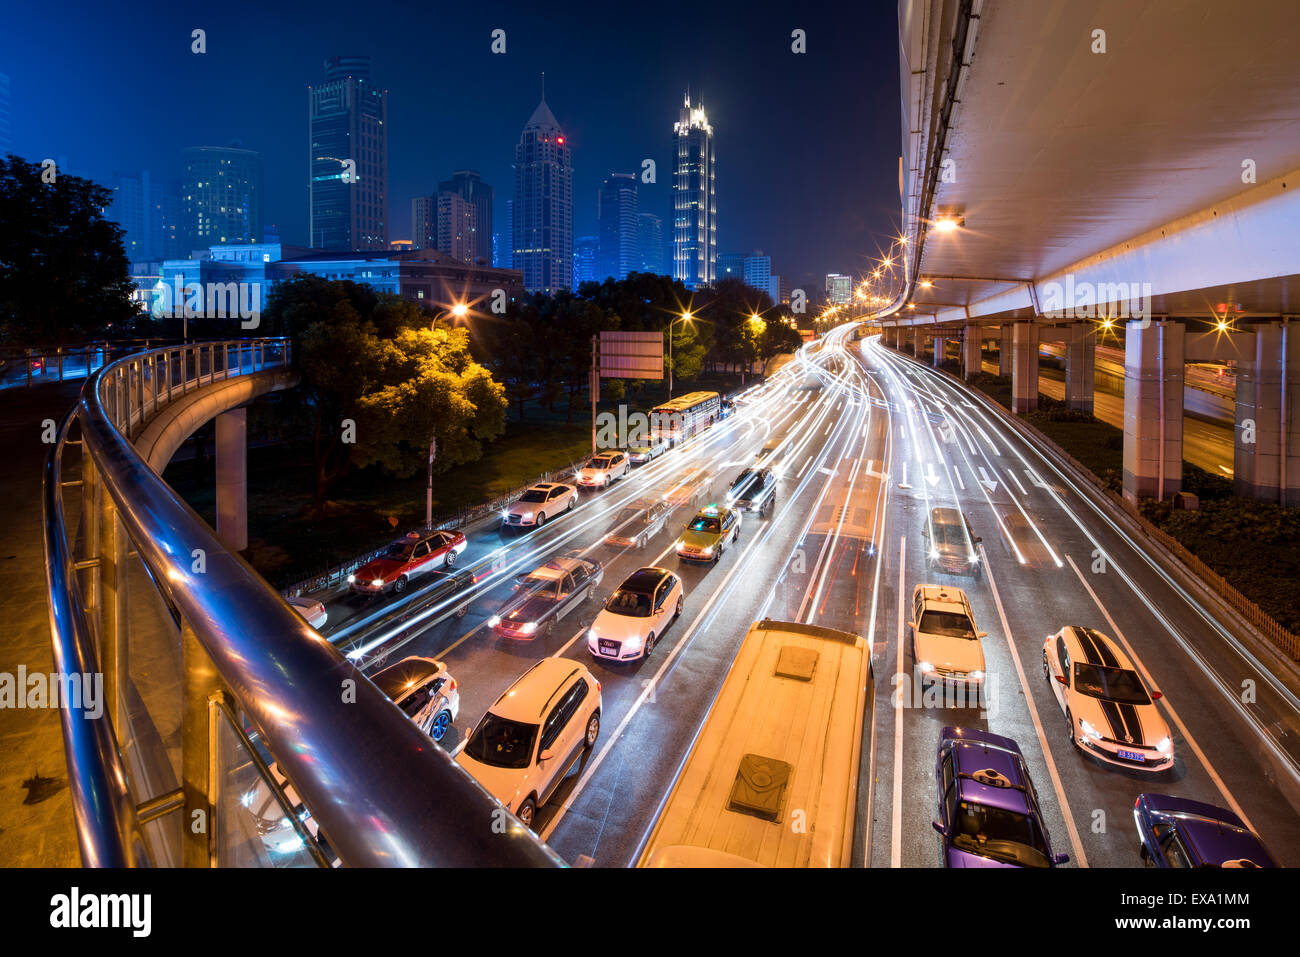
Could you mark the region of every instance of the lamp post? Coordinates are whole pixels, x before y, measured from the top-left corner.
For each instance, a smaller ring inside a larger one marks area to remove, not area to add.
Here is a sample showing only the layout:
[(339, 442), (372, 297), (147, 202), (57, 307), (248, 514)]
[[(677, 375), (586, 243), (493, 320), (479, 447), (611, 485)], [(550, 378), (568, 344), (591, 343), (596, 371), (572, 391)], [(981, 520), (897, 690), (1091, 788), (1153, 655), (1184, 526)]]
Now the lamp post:
[(672, 329), (675, 324), (683, 321), (688, 323), (692, 321), (693, 315), (690, 310), (685, 310), (681, 316), (671, 322), (668, 328), (669, 348), (669, 388), (668, 399), (671, 400), (673, 389), (673, 377), (672, 346), (673, 342), (672, 335)]
[[(426, 517), (426, 527), (431, 530), (432, 526), (433, 498), (433, 467), (436, 455), (436, 434), (431, 434), (428, 459), (427, 472)], [(431, 326), (431, 331), (436, 332), (439, 319), (450, 312), (452, 316), (458, 319), (462, 319), (467, 315), (468, 309), (464, 303), (457, 303), (449, 310), (444, 310), (435, 314)]]

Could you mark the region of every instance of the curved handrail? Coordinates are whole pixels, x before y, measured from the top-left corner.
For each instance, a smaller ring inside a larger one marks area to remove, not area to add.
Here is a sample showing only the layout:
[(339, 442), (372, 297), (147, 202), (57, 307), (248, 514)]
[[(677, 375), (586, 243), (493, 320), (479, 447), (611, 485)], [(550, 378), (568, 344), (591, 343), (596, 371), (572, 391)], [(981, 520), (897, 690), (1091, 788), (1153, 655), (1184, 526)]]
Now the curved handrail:
[[(153, 471), (108, 415), (106, 385), (120, 363), (99, 369), (88, 379), (74, 413), (81, 427), (82, 444), (133, 545), (170, 603), (180, 612), (221, 677), (345, 865), (358, 866), (562, 866), (563, 862), (511, 815), (332, 646), (305, 623), (239, 555), (226, 549), (206, 523)], [(121, 834), (129, 821), (94, 815), (93, 808), (118, 796), (102, 779), (120, 775), (121, 758), (115, 740), (109, 747), (101, 730), (89, 741), (84, 734), (64, 739), (71, 773), (89, 794), (78, 825), (97, 831), (104, 851), (85, 862), (129, 860), (107, 832), (110, 824)], [(52, 621), (59, 615), (55, 642), (84, 654), (92, 645), (75, 596), (55, 593), (68, 583), (50, 578)], [(63, 536), (62, 508), (54, 502), (56, 525), (46, 535)], [(194, 549), (203, 549), (206, 567), (195, 572)], [(57, 499), (57, 481), (46, 491)], [(141, 353), (120, 362), (139, 362)]]

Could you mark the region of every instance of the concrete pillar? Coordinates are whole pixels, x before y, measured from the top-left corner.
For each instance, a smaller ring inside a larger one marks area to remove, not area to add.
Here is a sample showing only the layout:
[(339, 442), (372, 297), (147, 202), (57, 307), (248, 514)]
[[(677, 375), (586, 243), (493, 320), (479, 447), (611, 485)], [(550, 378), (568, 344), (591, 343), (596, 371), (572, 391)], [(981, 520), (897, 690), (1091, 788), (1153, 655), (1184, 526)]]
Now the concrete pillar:
[(932, 340), (932, 367), (939, 368), (945, 358), (946, 339), (941, 336), (936, 335)]
[(1300, 326), (1293, 327), (1288, 323), (1268, 323), (1255, 326), (1254, 352), (1241, 357), (1237, 362), (1234, 458), (1234, 492), (1238, 495), (1291, 506), (1300, 506), (1300, 416), (1296, 415), (1296, 403), (1300, 401)]
[(913, 357), (919, 360), (925, 358), (926, 338), (922, 329), (914, 326), (910, 327), (912, 335), (912, 353)]
[(248, 545), (247, 526), (247, 473), (246, 408), (238, 408), (216, 416), (216, 502), (217, 534), (224, 544), (236, 551), (245, 549)]
[(1037, 408), (1038, 391), (1039, 325), (1033, 321), (1022, 321), (1014, 324), (1012, 355), (1013, 359), (1012, 377), (1013, 381), (1012, 402), (1012, 412), (1019, 414), (1033, 411)]
[(911, 349), (912, 335), (913, 333), (910, 327), (899, 326), (896, 330), (897, 334), (897, 339), (896, 348), (902, 352), (909, 352)]
[(964, 377), (968, 380), (981, 371), (982, 355), (982, 335), (980, 327), (975, 324), (967, 324), (964, 329), (964, 337), (962, 341), (962, 368)]
[(1141, 498), (1167, 498), (1181, 489), (1184, 383), (1184, 328), (1180, 323), (1169, 321), (1131, 320), (1126, 325), (1124, 421), (1123, 496), (1134, 504)]
[(1095, 367), (1095, 351), (1096, 339), (1094, 326), (1090, 323), (1082, 322), (1068, 325), (1065, 346), (1066, 379), (1065, 398), (1070, 408), (1092, 413), (1094, 409)]
[(1013, 373), (1013, 365), (1012, 361), (1013, 351), (1013, 323), (1003, 323), (999, 328), (999, 376), (1010, 377)]
[(892, 348), (897, 348), (898, 340), (898, 330), (896, 326), (885, 326), (882, 330), (882, 341), (885, 346)]

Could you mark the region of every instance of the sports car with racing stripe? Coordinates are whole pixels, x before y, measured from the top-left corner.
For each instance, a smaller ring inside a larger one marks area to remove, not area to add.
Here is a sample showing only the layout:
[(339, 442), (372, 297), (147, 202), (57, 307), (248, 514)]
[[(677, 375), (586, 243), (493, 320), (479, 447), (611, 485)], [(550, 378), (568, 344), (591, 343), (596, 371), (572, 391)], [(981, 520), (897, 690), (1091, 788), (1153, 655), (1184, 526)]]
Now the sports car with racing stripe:
[(1170, 732), (1155, 703), (1162, 693), (1147, 688), (1131, 660), (1113, 640), (1094, 629), (1081, 626), (1067, 626), (1045, 640), (1043, 652), (1043, 671), (1065, 716), (1071, 741), (1082, 751), (1108, 763), (1151, 772), (1164, 771), (1174, 765), (1174, 749)]

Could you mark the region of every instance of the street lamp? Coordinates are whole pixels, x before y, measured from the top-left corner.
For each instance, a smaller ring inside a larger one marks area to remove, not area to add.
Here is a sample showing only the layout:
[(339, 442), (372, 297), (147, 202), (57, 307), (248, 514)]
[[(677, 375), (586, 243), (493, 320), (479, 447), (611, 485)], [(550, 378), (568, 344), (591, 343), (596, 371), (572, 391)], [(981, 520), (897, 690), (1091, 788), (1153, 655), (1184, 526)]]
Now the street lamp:
[(685, 310), (682, 315), (671, 322), (668, 328), (669, 350), (669, 388), (668, 399), (671, 400), (673, 389), (672, 334), (672, 329), (675, 324), (679, 322), (685, 322), (690, 323), (694, 317), (690, 310)]
[[(433, 489), (433, 467), (436, 455), (436, 434), (431, 434), (427, 470), (426, 519), (426, 527), (432, 529)], [(464, 303), (458, 302), (449, 310), (444, 310), (435, 314), (431, 326), (431, 331), (436, 332), (438, 320), (449, 313), (457, 319), (462, 319), (468, 314), (468, 308)]]

